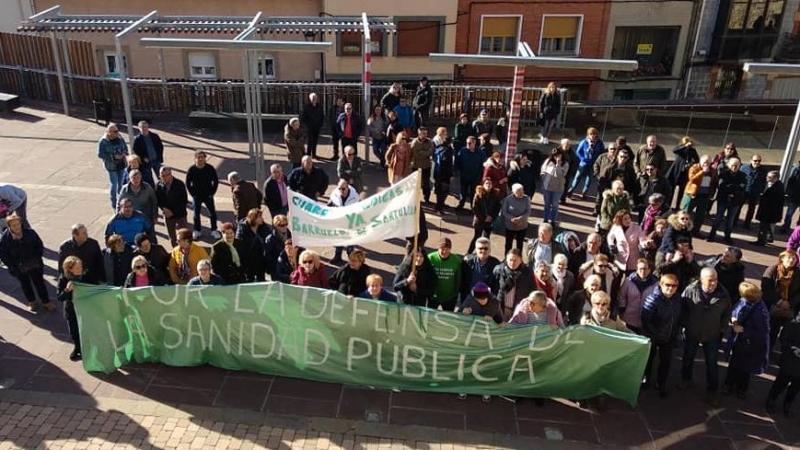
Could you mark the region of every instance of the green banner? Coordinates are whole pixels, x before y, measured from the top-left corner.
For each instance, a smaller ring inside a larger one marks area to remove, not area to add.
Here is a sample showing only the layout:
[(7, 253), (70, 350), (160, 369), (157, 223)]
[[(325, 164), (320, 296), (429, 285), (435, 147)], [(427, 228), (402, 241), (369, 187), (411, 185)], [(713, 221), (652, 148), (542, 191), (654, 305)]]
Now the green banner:
[(648, 339), (596, 327), (572, 327), (555, 331), (543, 326), (500, 326), (480, 318), (429, 309), (362, 299), (350, 299), (336, 292), (274, 283), (263, 283), (232, 286), (176, 286), (130, 289), (77, 285), (74, 295), (80, 330), (84, 368), (88, 371), (111, 372), (131, 362), (159, 362), (177, 367), (210, 364), (217, 367), (346, 384), (420, 391), (582, 399), (604, 393), (635, 405), (649, 350)]

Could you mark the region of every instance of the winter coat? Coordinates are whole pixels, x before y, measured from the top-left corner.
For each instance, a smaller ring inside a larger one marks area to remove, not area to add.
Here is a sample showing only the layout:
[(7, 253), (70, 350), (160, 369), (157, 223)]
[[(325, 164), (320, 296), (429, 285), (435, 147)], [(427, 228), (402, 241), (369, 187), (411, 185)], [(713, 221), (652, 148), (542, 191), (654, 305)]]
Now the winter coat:
[(683, 311), (682, 300), (681, 296), (677, 293), (671, 298), (667, 298), (661, 291), (660, 286), (656, 285), (653, 291), (644, 300), (641, 312), (641, 328), (644, 335), (650, 338), (655, 345), (661, 345), (673, 342), (677, 336), (681, 329), (681, 319)]
[(288, 177), (288, 188), (315, 201), (318, 196), (324, 195), (329, 185), (329, 179), (325, 171), (320, 168), (315, 166), (308, 172), (301, 166), (292, 170)]
[(651, 152), (649, 150), (646, 144), (641, 146), (636, 153), (634, 163), (637, 175), (646, 174), (646, 166), (652, 164), (657, 168), (659, 176), (665, 174), (667, 169), (667, 162), (666, 153), (664, 149), (661, 145), (657, 145)]
[(787, 200), (795, 204), (800, 204), (800, 164), (796, 164), (791, 171), (785, 187), (785, 192)]
[[(548, 298), (546, 305), (547, 323), (552, 328), (561, 328), (566, 326), (562, 314), (553, 300)], [(531, 300), (526, 298), (520, 302), (515, 309), (512, 317), (509, 321), (509, 323), (520, 325), (528, 325), (528, 316), (527, 311)]]
[(286, 148), (288, 161), (294, 164), (300, 164), (305, 153), (306, 137), (301, 128), (295, 129), (288, 124), (284, 128), (284, 141)]
[(69, 256), (76, 256), (81, 259), (86, 274), (100, 282), (105, 282), (105, 275), (103, 258), (101, 249), (99, 244), (94, 238), (87, 238), (83, 245), (78, 246), (74, 239), (72, 238), (66, 240), (60, 245), (58, 255), (58, 263), (59, 273), (63, 274), (63, 262)]
[[(357, 114), (353, 112), (349, 118), (352, 135), (351, 138), (354, 139), (358, 139), (363, 133), (363, 125), (361, 117)], [(348, 118), (347, 114), (343, 112), (338, 116), (337, 121), (337, 125), (339, 136), (344, 137), (347, 124)]]
[(666, 259), (666, 253), (658, 252), (656, 256), (655, 265), (655, 272), (658, 277), (662, 276), (666, 274), (671, 274), (677, 277), (679, 284), (679, 289), (683, 289), (700, 276), (701, 268), (696, 260), (688, 261), (684, 258), (676, 262)]
[(44, 248), (42, 240), (34, 230), (23, 228), (21, 239), (13, 239), (10, 229), (6, 229), (0, 237), (0, 259), (7, 267), (9, 272), (12, 276), (16, 277), (34, 270), (42, 270), (44, 266), (43, 259)]
[(162, 210), (166, 208), (172, 212), (172, 218), (178, 219), (187, 217), (188, 194), (186, 186), (183, 181), (173, 177), (168, 190), (166, 185), (162, 180), (157, 183), (155, 190), (158, 206)]
[(735, 173), (729, 170), (725, 170), (718, 176), (717, 197), (718, 205), (733, 206), (739, 206), (743, 205), (746, 199), (747, 176), (740, 170)]
[(328, 281), (329, 287), (345, 295), (357, 296), (367, 290), (366, 281), (367, 276), (371, 274), (371, 268), (366, 264), (362, 264), (358, 270), (353, 270), (349, 264), (345, 264), (333, 272)]
[(433, 91), (430, 85), (426, 84), (425, 86), (419, 85), (412, 100), (412, 106), (415, 111), (429, 109), (433, 99)]
[(759, 198), (758, 209), (756, 215), (756, 219), (760, 222), (774, 224), (782, 220), (784, 201), (784, 190), (782, 181), (778, 180), (771, 186), (765, 187)]
[[(474, 228), (483, 227), (489, 224), (490, 225), (500, 213), (501, 205), (495, 190), (482, 196), (473, 198), (471, 210), (473, 213), (473, 219), (472, 224)], [(491, 219), (491, 221), (487, 222), (487, 218)]]
[(796, 319), (784, 325), (779, 338), (781, 345), (781, 349), (787, 349), (781, 352), (781, 356), (779, 362), (780, 369), (795, 378), (800, 378), (800, 320)]
[(745, 281), (745, 268), (744, 264), (738, 261), (728, 265), (722, 264), (722, 254), (715, 256), (699, 263), (700, 267), (709, 267), (714, 268), (717, 272), (719, 285), (724, 287), (730, 298), (738, 298), (739, 294), (739, 286), (741, 282)]
[(437, 137), (433, 139), (434, 145), (434, 164), (433, 173), (435, 181), (442, 183), (449, 184), (451, 179), (454, 175), (454, 152), (447, 142), (443, 141)]
[(484, 134), (492, 135), (494, 131), (494, 127), (490, 119), (483, 121), (479, 118), (472, 122), (473, 133), (477, 138)]
[(666, 230), (659, 249), (660, 252), (665, 253), (671, 252), (675, 250), (677, 241), (679, 237), (687, 238), (690, 244), (692, 243), (692, 231), (693, 225), (691, 221), (685, 225), (681, 223), (677, 215), (670, 215), (667, 220), (669, 224)]
[(632, 333), (627, 327), (624, 321), (621, 320), (618, 316), (610, 315), (609, 318), (602, 323), (598, 323), (595, 319), (591, 312), (587, 312), (581, 319), (581, 325), (597, 326), (621, 332)]
[(138, 191), (134, 191), (130, 183), (123, 186), (119, 193), (119, 199), (129, 199), (133, 206), (134, 210), (141, 212), (146, 217), (151, 220), (155, 220), (159, 214), (157, 197), (153, 188), (146, 183), (142, 182)]
[(590, 301), (590, 295), (585, 289), (581, 289), (574, 292), (559, 305), (566, 321), (567, 325), (579, 325), (584, 315), (584, 309)]
[(150, 265), (164, 277), (167, 277), (170, 258), (169, 253), (160, 245), (151, 243), (150, 252), (146, 254), (142, 253), (138, 248), (133, 251), (133, 256), (141, 256), (145, 257), (146, 261)]
[(731, 351), (729, 366), (751, 374), (758, 374), (763, 372), (768, 364), (768, 357), (770, 346), (770, 315), (768, 309), (763, 301), (751, 302), (741, 298), (732, 311), (732, 318), (737, 318), (737, 323), (743, 327), (743, 332), (738, 334), (733, 331), (732, 327), (729, 329), (725, 352)]
[(106, 284), (110, 286), (115, 286), (119, 287), (123, 286), (127, 275), (131, 270), (131, 266), (133, 255), (130, 247), (126, 245), (123, 252), (118, 253), (109, 248), (103, 250), (104, 269), (106, 276)]
[[(514, 194), (509, 194), (503, 201), (501, 209), (501, 213), (503, 218), (503, 225), (506, 230), (519, 231), (528, 229), (528, 220), (531, 214), (530, 199), (527, 195), (523, 195), (521, 198), (517, 198)], [(517, 223), (512, 223), (510, 219), (518, 217), (522, 219)]]
[(411, 143), (410, 154), (411, 168), (412, 170), (421, 169), (428, 169), (432, 167), (432, 159), (434, 152), (434, 146), (431, 139), (425, 139), (424, 141), (416, 137)]
[(647, 206), (649, 197), (654, 194), (660, 194), (664, 196), (664, 207), (666, 208), (671, 202), (673, 194), (673, 186), (669, 183), (665, 177), (661, 176), (657, 178), (653, 179), (646, 176), (639, 177), (639, 185), (638, 196), (636, 201), (637, 205)]
[(560, 164), (558, 164), (552, 159), (549, 158), (542, 164), (540, 174), (542, 181), (542, 188), (544, 191), (557, 192), (563, 192), (567, 181), (567, 175), (570, 165), (562, 159)]
[(67, 302), (71, 303), (73, 300), (73, 291), (67, 291), (66, 288), (69, 282), (77, 283), (75, 282), (97, 285), (99, 282), (88, 273), (77, 277), (66, 277), (62, 274), (57, 282), (56, 291), (56, 299), (61, 302)]
[[(503, 308), (515, 308), (532, 291), (536, 288), (533, 278), (533, 274), (530, 268), (526, 265), (521, 263), (517, 270), (512, 270), (504, 261), (495, 267), (494, 274), (499, 286), (496, 297), (501, 304)], [(513, 289), (514, 293), (513, 298), (506, 298)]]
[[(702, 181), (705, 175), (702, 167), (699, 163), (690, 167), (684, 193), (692, 198), (696, 197), (700, 191)], [(711, 169), (709, 174), (711, 178), (708, 192), (707, 194), (708, 198), (713, 198), (716, 192), (718, 185), (718, 176), (715, 170)]]
[(411, 170), (411, 151), (410, 146), (406, 143), (399, 144), (395, 143), (390, 145), (385, 155), (388, 170), (387, 171), (389, 183), (394, 183), (394, 178), (398, 177), (402, 179), (409, 175)]
[(591, 142), (586, 138), (580, 142), (576, 150), (576, 155), (578, 159), (580, 167), (593, 166), (599, 156), (605, 152), (605, 147), (603, 141), (598, 138), (593, 142)]
[(708, 296), (709, 298), (707, 302), (703, 300), (702, 288), (700, 282), (696, 281), (688, 286), (683, 292), (682, 297), (683, 307), (682, 320), (687, 338), (702, 343), (720, 340), (730, 321), (732, 307), (730, 298), (724, 288), (718, 285)]
[(633, 199), (637, 199), (640, 188), (640, 184), (638, 179), (634, 170), (630, 165), (621, 166), (615, 165), (608, 166), (598, 179), (598, 188), (601, 193), (611, 188), (613, 181), (618, 180), (622, 181), (624, 186), (625, 191), (629, 193)]
[[(276, 179), (271, 176), (265, 182), (263, 188), (263, 202), (267, 207), (273, 217), (279, 213), (284, 206), (282, 200), (279, 183)], [(284, 184), (284, 188), (288, 191), (288, 181), (284, 175), (282, 181)], [(288, 192), (287, 193), (287, 203), (286, 207), (288, 208)]]
[(476, 148), (471, 151), (468, 147), (464, 146), (459, 149), (455, 159), (455, 171), (460, 174), (462, 183), (468, 183), (476, 186), (482, 182), (482, 176), (484, 169), (483, 164), (486, 160), (486, 156)]
[(539, 115), (546, 120), (555, 120), (559, 115), (561, 107), (561, 103), (559, 94), (557, 91), (552, 93), (546, 93), (541, 96), (539, 100)]
[[(148, 282), (148, 286), (162, 286), (167, 285), (168, 281), (164, 275), (160, 271), (156, 269), (151, 265), (148, 265), (147, 270)], [(135, 271), (131, 270), (126, 277), (122, 287), (125, 288), (135, 288), (135, 278), (136, 276)]]
[[(587, 262), (587, 244), (583, 242), (570, 254), (568, 256), (568, 270), (577, 276), (582, 265)], [(605, 241), (601, 241), (600, 247), (598, 253), (606, 255), (609, 259), (609, 261), (613, 261), (613, 256)]]
[[(492, 185), (498, 192), (501, 198), (505, 198), (508, 192), (507, 172), (505, 166), (502, 164), (495, 164), (493, 160), (490, 158), (483, 163), (483, 173), (482, 178), (484, 179), (488, 178), (492, 180)], [(505, 183), (500, 181), (506, 179)]]
[(658, 278), (651, 274), (651, 275), (641, 281), (636, 273), (633, 273), (624, 278), (620, 286), (618, 297), (618, 307), (622, 319), (628, 324), (637, 328), (641, 328), (642, 324), (641, 320), (643, 304), (645, 299), (658, 283)]
[[(761, 282), (762, 294), (763, 300), (766, 304), (770, 308), (777, 303), (782, 300), (781, 294), (778, 289), (778, 265), (772, 265), (765, 270), (762, 276)], [(800, 268), (796, 268), (792, 271), (787, 300), (796, 314), (800, 311)]]
[(185, 184), (190, 195), (195, 198), (209, 198), (214, 196), (218, 188), (219, 182), (217, 171), (211, 164), (205, 164), (202, 168), (192, 165), (187, 171)]
[(676, 145), (672, 150), (674, 156), (674, 160), (666, 174), (659, 174), (665, 176), (671, 186), (677, 186), (684, 185), (688, 180), (689, 167), (699, 163), (699, 156), (697, 150), (691, 145), (686, 146), (682, 145)]
[(354, 156), (352, 163), (344, 156), (338, 160), (337, 167), (337, 174), (338, 178), (347, 180), (360, 194), (364, 189), (362, 176), (363, 170), (363, 160), (358, 156)]
[(391, 144), (396, 142), (397, 137), (399, 133), (404, 131), (404, 127), (398, 117), (394, 120), (389, 119), (387, 124), (386, 133), (387, 143)]
[(250, 209), (259, 209), (263, 199), (263, 193), (252, 183), (241, 179), (236, 185), (232, 187), (232, 195), (234, 211), (237, 221), (245, 218)]
[(267, 271), (267, 259), (266, 242), (267, 238), (272, 232), (271, 227), (265, 224), (258, 226), (254, 232), (244, 219), (238, 223), (236, 231), (235, 240), (239, 243), (237, 249), (245, 275), (260, 275)]
[(746, 175), (747, 183), (745, 190), (747, 197), (756, 198), (763, 192), (767, 185), (767, 180), (766, 180), (768, 169), (762, 165), (756, 167), (751, 164), (746, 164), (741, 167), (741, 171)]
[[(567, 298), (572, 295), (575, 289), (577, 280), (575, 275), (571, 272), (568, 269), (565, 273), (563, 281), (562, 280), (563, 289), (560, 293), (556, 286), (555, 294), (556, 298), (552, 299), (561, 307), (561, 304), (566, 301)], [(557, 282), (556, 270), (557, 269), (553, 268), (553, 280)]]
[[(149, 168), (153, 166), (153, 161), (145, 162), (146, 159), (149, 159), (146, 138), (143, 134), (138, 134), (133, 142), (132, 149), (134, 154), (140, 157), (142, 164)], [(164, 160), (164, 148), (162, 140), (158, 134), (151, 131), (148, 133), (156, 155), (157, 164), (163, 164)]]
[(460, 120), (454, 125), (453, 134), (453, 140), (455, 148), (460, 149), (466, 147), (467, 138), (471, 136), (475, 137), (474, 130), (469, 122), (463, 124)]
[(624, 191), (620, 196), (615, 196), (610, 189), (603, 192), (603, 198), (600, 213), (600, 227), (605, 230), (609, 230), (613, 219), (617, 212), (624, 209), (631, 210), (629, 193)]
[(640, 256), (640, 249), (643, 244), (647, 240), (647, 236), (644, 232), (638, 225), (632, 223), (626, 230), (620, 225), (612, 225), (606, 237), (609, 248), (616, 250), (615, 258), (614, 262), (621, 271), (630, 270), (635, 270), (637, 260)]
[(128, 149), (125, 140), (120, 136), (111, 140), (104, 134), (98, 143), (97, 157), (103, 161), (104, 167), (107, 171), (118, 171), (122, 170), (126, 167), (127, 163), (125, 158), (128, 154)]
[(395, 94), (391, 89), (383, 95), (380, 101), (380, 104), (384, 110), (388, 111), (393, 110), (399, 105), (401, 96), (400, 94)]
[(416, 293), (409, 288), (406, 280), (411, 273), (412, 269), (412, 256), (407, 256), (398, 267), (397, 272), (393, 281), (393, 288), (400, 302), (409, 305), (426, 307), (436, 305), (433, 298), (437, 282), (437, 275), (434, 268), (428, 259), (425, 256), (421, 265), (416, 268), (416, 284), (417, 288)]
[(304, 267), (298, 266), (290, 276), (290, 283), (297, 286), (314, 287), (324, 289), (328, 289), (329, 287), (324, 264), (320, 263), (319, 267), (311, 273), (307, 272)]
[(299, 265), (298, 260), (300, 251), (295, 252), (294, 261), (291, 261), (289, 256), (285, 251), (281, 251), (275, 264), (274, 274), (270, 274), (273, 281), (278, 281), (284, 283), (289, 284), (291, 279), (291, 275)]
[(371, 138), (374, 139), (385, 139), (388, 123), (383, 116), (377, 116), (377, 117), (373, 115), (368, 118), (367, 125), (367, 129)]
[(174, 284), (186, 284), (190, 278), (192, 278), (198, 275), (197, 268), (197, 264), (200, 260), (209, 258), (207, 252), (204, 248), (193, 242), (190, 244), (189, 253), (184, 257), (188, 258), (187, 264), (190, 271), (190, 276), (186, 279), (182, 279), (179, 274), (181, 264), (184, 258), (180, 246), (176, 246), (171, 253), (171, 258), (169, 264), (169, 274), (170, 278)]
[(788, 250), (793, 250), (796, 252), (800, 251), (800, 226), (796, 226), (787, 241), (786, 248)]
[(132, 245), (135, 241), (135, 236), (140, 233), (144, 233), (148, 235), (149, 239), (153, 243), (157, 242), (152, 224), (149, 218), (140, 212), (134, 210), (131, 216), (126, 218), (122, 213), (118, 213), (111, 218), (108, 223), (105, 230), (105, 238), (107, 239), (110, 235), (115, 234), (121, 235), (125, 241), (127, 245)]
[(242, 283), (245, 281), (245, 276), (241, 253), (239, 250), (242, 241), (234, 240), (233, 246), (239, 256), (240, 264), (238, 266), (234, 263), (232, 253), (229, 245), (223, 240), (219, 240), (212, 246), (211, 253), (211, 258), (213, 271), (223, 279), (224, 283), (230, 285)]
[(413, 126), (414, 120), (414, 113), (412, 107), (408, 105), (404, 106), (400, 105), (394, 109), (397, 113), (398, 118), (402, 126), (409, 129)]
[(310, 102), (304, 106), (301, 117), (301, 124), (304, 124), (309, 131), (315, 132), (319, 132), (324, 125), (324, 119), (325, 119), (323, 107), (320, 101), (315, 104)]
[(536, 178), (538, 174), (529, 161), (526, 166), (521, 166), (516, 160), (512, 160), (509, 164), (508, 173), (508, 185), (512, 186), (518, 183), (522, 185), (525, 195), (532, 198), (536, 191)]

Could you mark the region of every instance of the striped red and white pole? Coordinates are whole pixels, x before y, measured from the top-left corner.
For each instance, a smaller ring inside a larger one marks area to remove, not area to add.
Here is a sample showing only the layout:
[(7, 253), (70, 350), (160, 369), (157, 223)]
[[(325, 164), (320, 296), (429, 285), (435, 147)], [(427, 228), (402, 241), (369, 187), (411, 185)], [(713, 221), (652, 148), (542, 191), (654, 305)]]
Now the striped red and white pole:
[(512, 160), (517, 148), (517, 141), (519, 133), (519, 129), (521, 110), (522, 96), (524, 84), (525, 66), (515, 66), (514, 80), (513, 82), (511, 102), (508, 120), (508, 132), (506, 148), (506, 162)]
[[(364, 121), (371, 113), (371, 41), (368, 35), (364, 37), (363, 60), (363, 87), (364, 95), (363, 99)], [(370, 146), (369, 137), (369, 133), (366, 126), (364, 130), (365, 154), (365, 161), (369, 163)]]

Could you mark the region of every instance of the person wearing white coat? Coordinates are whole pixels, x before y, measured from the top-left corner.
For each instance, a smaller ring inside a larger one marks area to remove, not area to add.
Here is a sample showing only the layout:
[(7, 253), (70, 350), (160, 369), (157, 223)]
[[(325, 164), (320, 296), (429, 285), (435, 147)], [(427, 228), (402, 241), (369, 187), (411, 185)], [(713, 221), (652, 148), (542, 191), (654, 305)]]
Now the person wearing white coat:
[[(340, 179), (335, 190), (331, 193), (328, 206), (337, 207), (341, 207), (351, 205), (357, 203), (360, 199), (359, 195), (355, 188), (349, 184), (347, 180)], [(334, 258), (329, 262), (337, 266), (343, 263), (342, 253), (346, 248), (342, 246), (336, 246), (335, 249)], [(346, 249), (349, 256), (355, 247), (349, 246)]]

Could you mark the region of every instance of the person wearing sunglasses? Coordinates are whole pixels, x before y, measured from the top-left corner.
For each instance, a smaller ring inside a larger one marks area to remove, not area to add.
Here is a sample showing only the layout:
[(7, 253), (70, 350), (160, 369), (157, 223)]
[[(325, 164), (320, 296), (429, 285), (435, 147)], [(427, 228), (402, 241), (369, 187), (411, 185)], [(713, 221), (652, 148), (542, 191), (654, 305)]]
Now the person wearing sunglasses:
[[(645, 387), (654, 386), (659, 392), (660, 398), (666, 398), (668, 394), (667, 381), (669, 375), (673, 349), (673, 345), (681, 328), (682, 299), (679, 293), (679, 283), (677, 277), (672, 274), (666, 274), (661, 276), (653, 291), (644, 300), (641, 312), (641, 333), (651, 339), (651, 348), (650, 353), (644, 374), (645, 378)], [(658, 370), (655, 385), (652, 381), (651, 371), (655, 357), (658, 357)]]
[(613, 296), (614, 302), (613, 309), (616, 310), (617, 306), (617, 297), (616, 292), (621, 277), (616, 267), (611, 261), (609, 257), (602, 253), (595, 256), (593, 260), (583, 265), (582, 269), (579, 273), (579, 277), (582, 281), (586, 279), (591, 275), (598, 275), (601, 279), (601, 290)]
[[(746, 176), (747, 180), (747, 184), (745, 189), (747, 210), (744, 221), (744, 229), (749, 230), (762, 194), (767, 186), (768, 169), (762, 163), (762, 156), (755, 153), (752, 157), (749, 164), (743, 164), (741, 170)], [(738, 227), (738, 222), (733, 225)], [(781, 202), (783, 198), (783, 194), (781, 194)]]
[(590, 298), (591, 310), (582, 317), (581, 324), (584, 325), (597, 326), (621, 332), (631, 333), (621, 318), (612, 311), (611, 302), (611, 298), (606, 292), (598, 291), (592, 294)]
[(147, 260), (143, 255), (138, 255), (133, 258), (131, 265), (131, 272), (128, 274), (122, 287), (127, 288), (132, 288), (152, 286), (163, 286), (167, 284), (166, 278), (157, 271), (152, 265), (148, 264)]
[(325, 289), (329, 288), (328, 279), (326, 275), (325, 265), (321, 262), (320, 255), (316, 252), (312, 250), (305, 250), (300, 254), (299, 261), (299, 265), (291, 275), (290, 279), (290, 283), (297, 286), (313, 287)]

